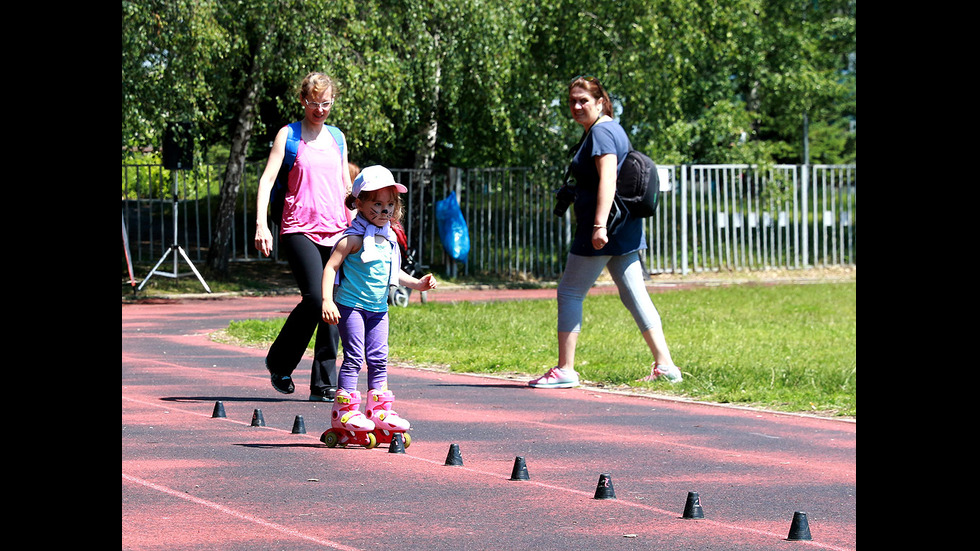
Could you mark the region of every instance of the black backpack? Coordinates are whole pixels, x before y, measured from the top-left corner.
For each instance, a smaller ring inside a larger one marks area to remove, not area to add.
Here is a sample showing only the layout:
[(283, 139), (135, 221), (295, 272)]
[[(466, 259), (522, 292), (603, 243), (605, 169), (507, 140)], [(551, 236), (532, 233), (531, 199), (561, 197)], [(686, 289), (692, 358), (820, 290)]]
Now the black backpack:
[(617, 179), (617, 196), (633, 218), (644, 218), (653, 216), (659, 204), (660, 188), (657, 168), (654, 162), (646, 155), (636, 150), (631, 149), (621, 167)]

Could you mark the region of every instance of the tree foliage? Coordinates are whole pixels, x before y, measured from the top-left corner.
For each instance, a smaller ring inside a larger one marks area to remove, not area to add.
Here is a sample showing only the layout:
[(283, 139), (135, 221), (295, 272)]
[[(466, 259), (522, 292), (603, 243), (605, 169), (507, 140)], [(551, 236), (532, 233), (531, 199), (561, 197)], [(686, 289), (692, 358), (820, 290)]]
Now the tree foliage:
[[(197, 121), (204, 143), (230, 142), (231, 127), (257, 47), (268, 51), (258, 71), (264, 80), (251, 159), (263, 158), (276, 129), (302, 115), (293, 95), (297, 82), (308, 70), (323, 70), (338, 80), (340, 97), (331, 119), (348, 133), (353, 157), (361, 161), (404, 166), (422, 165), (427, 155), (437, 164), (462, 166), (560, 164), (564, 146), (578, 138), (565, 106), (565, 85), (575, 74), (597, 75), (622, 108), (619, 116), (636, 144), (665, 163), (802, 161), (803, 115), (810, 121), (813, 162), (854, 162), (856, 137), (848, 130), (856, 115), (856, 2), (841, 0), (597, 0), (586, 5), (571, 0), (495, 2), (482, 0), (306, 1), (155, 0), (123, 3), (122, 64), (122, 146), (158, 145), (162, 129), (175, 118)], [(435, 126), (436, 139), (429, 146), (426, 135)], [(274, 29), (267, 40), (261, 29)]]
[(351, 160), (360, 164), (381, 163), (394, 167), (561, 166), (581, 131), (568, 116), (566, 85), (576, 74), (597, 76), (618, 105), (617, 115), (636, 146), (663, 164), (804, 162), (804, 120), (808, 125), (810, 163), (856, 162), (856, 2), (852, 0), (598, 0), (585, 4), (569, 0), (495, 2), (488, 0), (145, 0), (122, 2), (122, 143), (124, 156), (135, 147), (160, 146), (165, 125), (181, 119), (195, 123), (202, 151), (220, 144), (229, 152), (222, 201), (234, 199), (244, 160), (264, 160), (276, 130), (303, 115), (295, 94), (298, 81), (311, 70), (324, 71), (336, 80), (338, 97), (329, 122), (342, 128), (349, 139)]

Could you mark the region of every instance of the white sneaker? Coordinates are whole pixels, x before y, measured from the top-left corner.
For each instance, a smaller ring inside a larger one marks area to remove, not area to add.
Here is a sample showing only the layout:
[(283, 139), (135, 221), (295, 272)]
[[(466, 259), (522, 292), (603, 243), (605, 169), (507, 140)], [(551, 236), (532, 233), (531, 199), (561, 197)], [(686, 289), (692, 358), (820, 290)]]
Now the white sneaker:
[(682, 381), (682, 375), (679, 369), (675, 366), (664, 366), (654, 363), (651, 374), (641, 380), (648, 381), (653, 381), (662, 377), (673, 383), (678, 383)]
[(527, 384), (533, 388), (571, 388), (579, 386), (579, 375), (572, 369), (561, 369), (556, 366), (552, 368), (544, 375), (538, 378), (532, 380)]

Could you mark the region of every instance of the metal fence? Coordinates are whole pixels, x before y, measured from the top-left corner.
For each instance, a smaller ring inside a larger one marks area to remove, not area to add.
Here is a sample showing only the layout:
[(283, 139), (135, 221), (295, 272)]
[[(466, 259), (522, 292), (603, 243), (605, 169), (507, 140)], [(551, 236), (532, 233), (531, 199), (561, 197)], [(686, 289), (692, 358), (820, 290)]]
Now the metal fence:
[[(856, 266), (856, 165), (778, 165), (761, 172), (748, 165), (680, 165), (660, 167), (663, 173), (661, 203), (655, 216), (647, 219), (645, 263), (650, 273), (677, 273)], [(417, 261), (430, 269), (446, 274), (487, 275), (508, 279), (553, 279), (561, 273), (572, 234), (572, 211), (560, 218), (553, 215), (554, 192), (561, 177), (560, 171), (517, 168), (489, 168), (426, 172), (408, 169), (392, 169), (396, 179), (407, 187), (403, 224)], [(191, 170), (169, 171), (158, 165), (127, 165), (122, 168), (122, 214), (125, 249), (134, 262), (154, 262), (178, 244), (194, 262), (204, 260), (215, 224), (222, 167), (202, 166)], [(231, 247), (231, 261), (267, 260), (253, 248), (255, 195), (262, 164), (247, 165), (239, 195)], [(434, 205), (451, 191), (457, 194), (469, 232), (470, 248), (466, 263), (456, 263), (446, 254), (439, 237)], [(280, 260), (276, 243), (271, 260)]]
[(856, 266), (856, 165), (778, 165), (763, 173), (745, 165), (688, 165), (671, 168), (670, 189), (664, 193), (662, 204), (647, 226), (648, 251), (647, 262), (651, 272), (688, 272), (787, 269), (836, 266)]

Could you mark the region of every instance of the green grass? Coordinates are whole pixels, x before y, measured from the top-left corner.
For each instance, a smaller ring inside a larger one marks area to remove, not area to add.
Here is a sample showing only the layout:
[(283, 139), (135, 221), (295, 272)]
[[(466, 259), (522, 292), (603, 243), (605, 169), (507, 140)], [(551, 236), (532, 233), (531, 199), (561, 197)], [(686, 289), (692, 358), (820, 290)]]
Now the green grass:
[[(755, 285), (708, 287), (652, 295), (662, 317), (671, 354), (685, 376), (680, 384), (633, 382), (649, 372), (650, 354), (634, 322), (615, 294), (588, 297), (576, 357), (578, 370), (585, 381), (609, 387), (627, 386), (706, 401), (839, 416), (856, 416), (856, 282), (819, 284), (763, 286)], [(391, 310), (390, 348), (393, 362), (444, 366), (455, 372), (539, 374), (556, 363), (556, 304), (552, 300), (485, 303), (430, 303)], [(232, 322), (227, 332), (232, 339), (264, 347), (277, 333), (284, 319)]]

